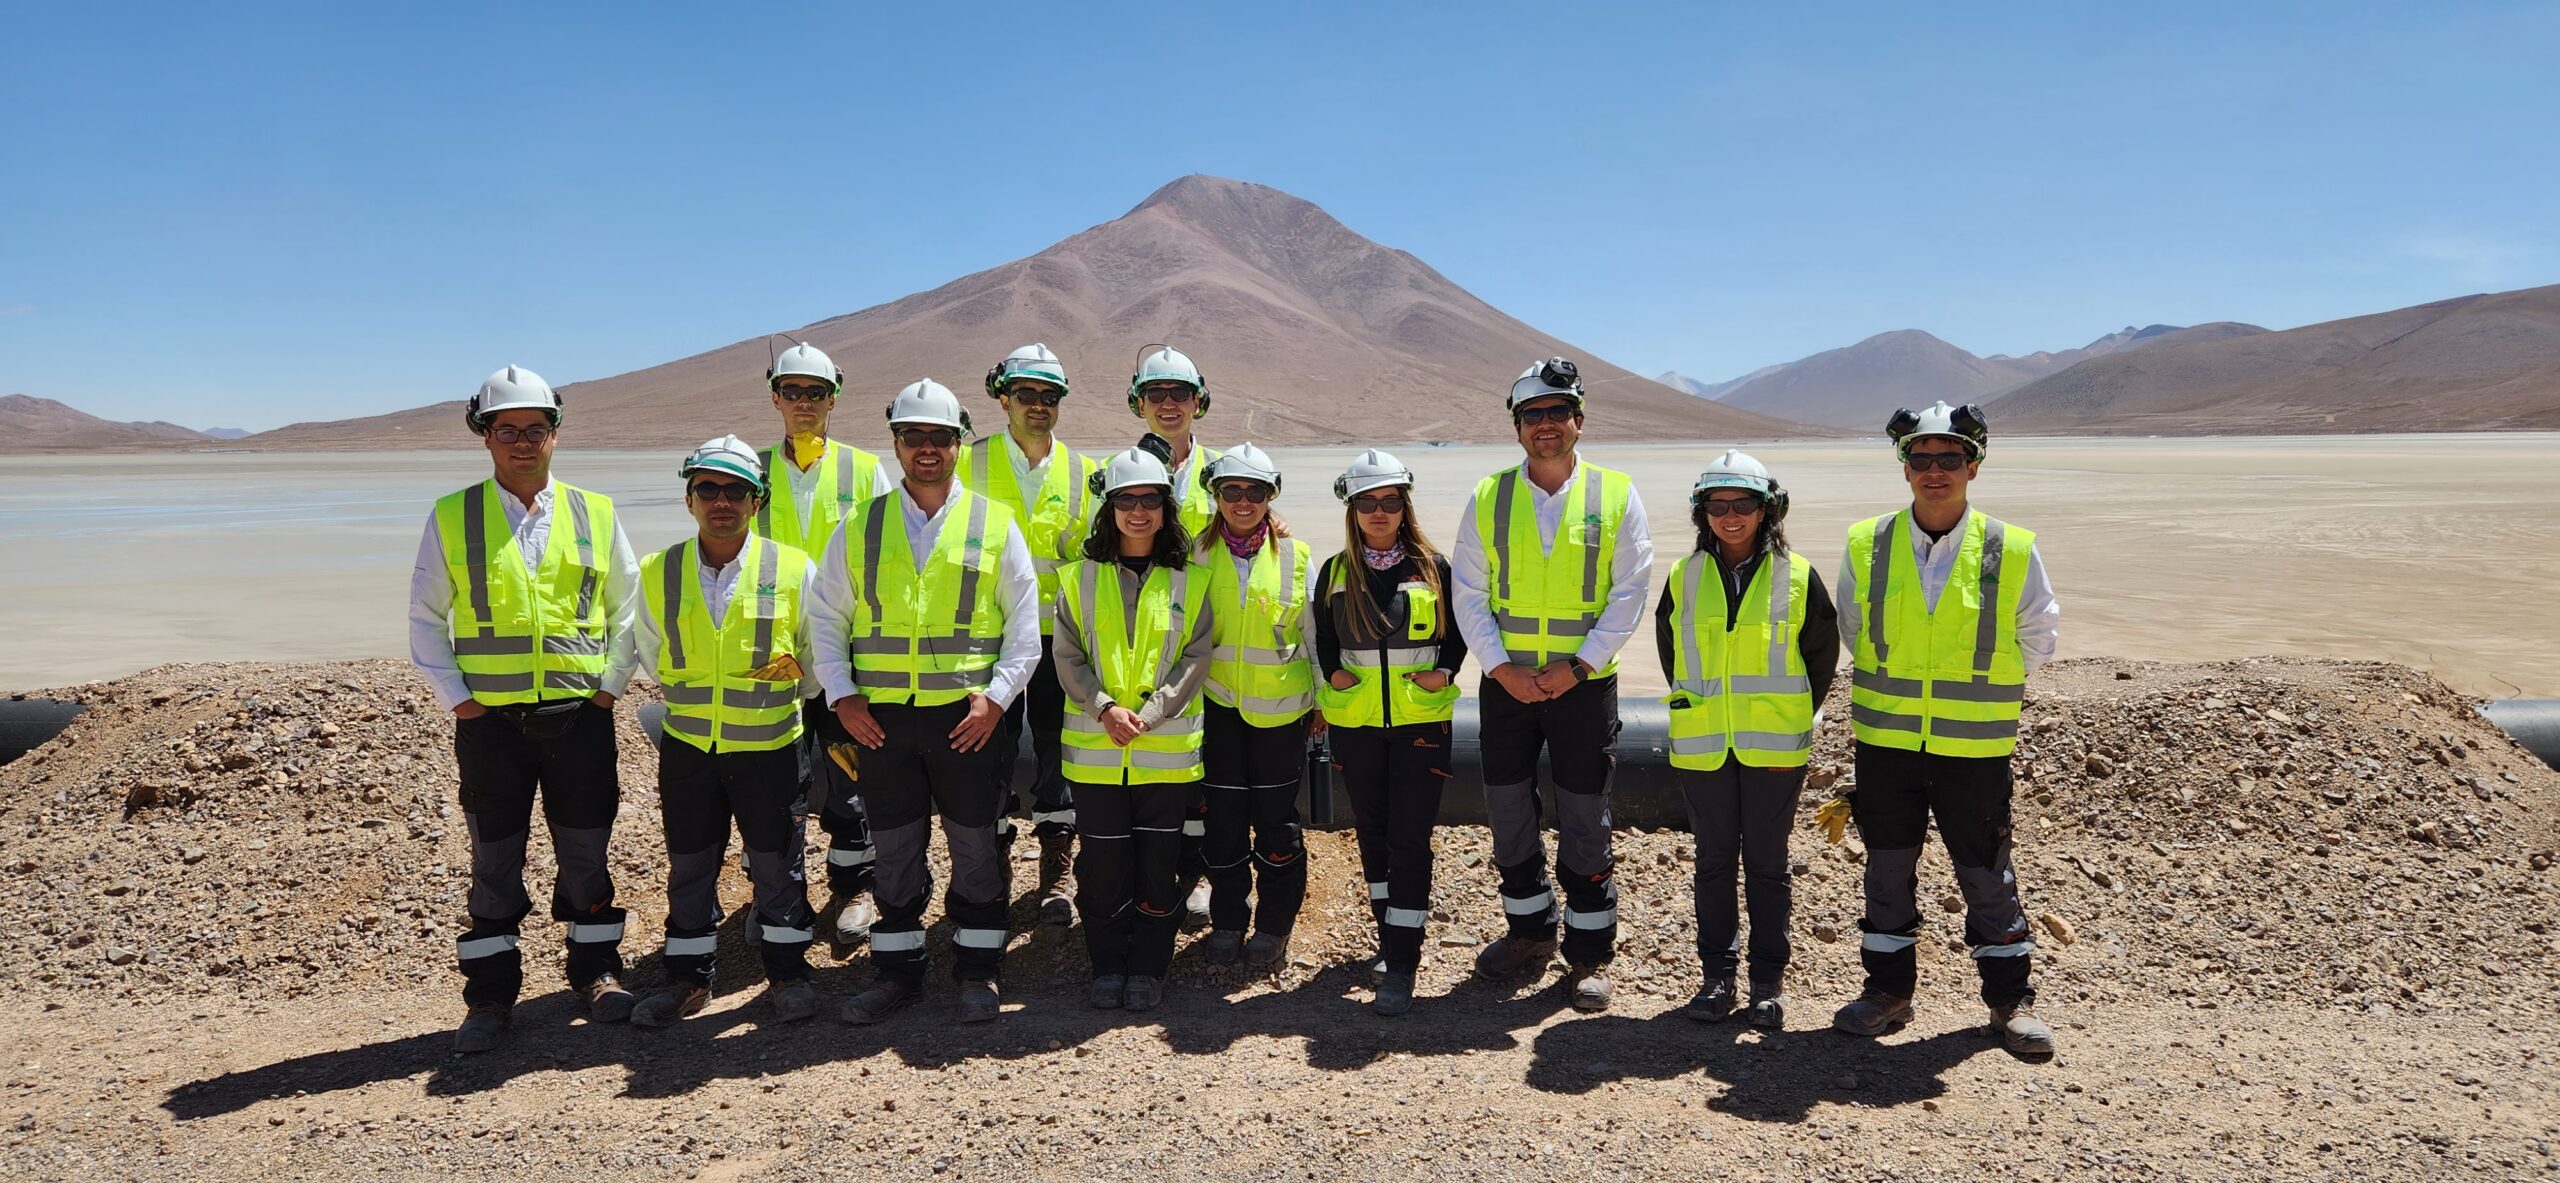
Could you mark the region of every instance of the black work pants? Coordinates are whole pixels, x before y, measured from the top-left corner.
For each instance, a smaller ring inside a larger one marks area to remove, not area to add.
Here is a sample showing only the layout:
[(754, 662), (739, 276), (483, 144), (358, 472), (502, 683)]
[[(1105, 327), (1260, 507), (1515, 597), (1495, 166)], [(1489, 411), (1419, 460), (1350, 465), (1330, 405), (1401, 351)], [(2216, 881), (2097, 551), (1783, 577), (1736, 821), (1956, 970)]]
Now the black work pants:
[(1082, 918), (1094, 974), (1164, 977), (1173, 956), (1181, 902), (1177, 868), (1185, 816), (1201, 789), (1198, 781), (1166, 784), (1077, 784), (1079, 834), (1075, 870), (1077, 911)]
[(1257, 931), (1283, 937), (1290, 933), (1303, 904), (1308, 876), (1297, 802), (1304, 775), (1309, 714), (1274, 728), (1249, 724), (1238, 711), (1211, 702), (1205, 708), (1202, 856), (1212, 888), (1211, 911), (1213, 928), (1239, 932), (1250, 922)]
[(1776, 990), (1792, 957), (1788, 930), (1791, 905), (1789, 842), (1805, 768), (1752, 768), (1729, 756), (1723, 766), (1710, 771), (1679, 769), (1677, 776), (1695, 843), (1693, 886), (1698, 952), (1706, 981), (1734, 978), (1740, 963), (1740, 937), (1736, 898), (1736, 869), (1739, 862), (1750, 922), (1749, 979), (1755, 987)]
[(1391, 971), (1412, 972), (1418, 967), (1429, 913), (1434, 863), (1433, 838), (1450, 769), (1451, 724), (1441, 721), (1382, 728), (1330, 728), (1326, 734), (1333, 767), (1342, 775), (1354, 814), (1355, 834), (1373, 914), (1379, 925), (1380, 954)]
[[(1015, 762), (1022, 736), (1027, 732), (1033, 749), (1030, 815), (1034, 835), (1073, 834), (1077, 828), (1073, 783), (1063, 775), (1062, 734), (1066, 697), (1055, 670), (1052, 637), (1042, 635), (1042, 655), (1025, 688), (1008, 711), (995, 745), (1003, 753), (996, 772), (1005, 787), (1008, 813), (1020, 808), (1019, 795), (1014, 792)], [(999, 824), (1008, 843), (1015, 837), (1010, 817)]]
[(742, 838), (755, 898), (751, 918), (766, 978), (777, 982), (807, 979), (813, 919), (804, 872), (801, 819), (792, 808), (802, 798), (797, 753), (790, 746), (768, 750), (706, 752), (670, 734), (659, 747), (658, 775), (663, 827), (669, 858), (665, 961), (670, 980), (709, 987), (714, 974), (717, 928), (723, 919), (717, 888), (733, 822)]
[(992, 744), (970, 753), (953, 750), (949, 733), (965, 718), (969, 702), (926, 707), (874, 703), (870, 711), (886, 735), (883, 747), (863, 752), (864, 788), (878, 854), (875, 894), (882, 915), (869, 936), (874, 964), (884, 978), (920, 984), (926, 965), (924, 913), (933, 883), (926, 858), (933, 816), (939, 812), (951, 862), (952, 881), (945, 897), (945, 911), (954, 924), (954, 978), (961, 981), (996, 980), (1009, 934), (1010, 869), (995, 828), (1004, 800), (991, 766), (1003, 757)]
[(1915, 870), (1932, 816), (1946, 845), (1966, 908), (1965, 940), (1977, 962), (1983, 1001), (1996, 1007), (2032, 1002), (2031, 957), (2034, 946), (2011, 859), (2011, 767), (2007, 757), (1955, 757), (1861, 744), (1853, 745), (1858, 787), (1851, 798), (1854, 819), (1868, 848), (1861, 957), (1867, 989), (1907, 997), (1916, 989), (1916, 944), (1922, 927)]
[(494, 708), (477, 717), (457, 721), (454, 741), (462, 807), (471, 842), (472, 878), (468, 903), (468, 926), (457, 947), (466, 1003), (515, 1003), (522, 990), (519, 926), (532, 907), (523, 876), (532, 811), (538, 796), (553, 843), (556, 866), (551, 914), (567, 926), (567, 978), (579, 990), (600, 975), (619, 972), (624, 911), (617, 906), (606, 853), (620, 798), (616, 741), (611, 710), (585, 701), (541, 717), (519, 708)]
[(1480, 682), (1480, 730), (1486, 806), (1501, 874), (1500, 892), (1512, 938), (1550, 942), (1556, 938), (1558, 916), (1539, 825), (1538, 758), (1543, 747), (1555, 782), (1554, 801), (1558, 834), (1555, 871), (1564, 891), (1562, 952), (1570, 965), (1588, 969), (1608, 964), (1613, 955), (1617, 924), (1609, 797), (1619, 720), (1614, 676), (1593, 678), (1546, 702), (1523, 703), (1513, 697), (1490, 675)]
[(849, 897), (872, 889), (876, 855), (857, 776), (842, 769), (829, 754), (829, 745), (843, 745), (859, 772), (863, 749), (853, 743), (821, 696), (806, 701), (801, 755), (810, 801), (807, 810), (817, 814), (822, 829), (830, 838), (826, 858), (828, 889), (832, 896)]

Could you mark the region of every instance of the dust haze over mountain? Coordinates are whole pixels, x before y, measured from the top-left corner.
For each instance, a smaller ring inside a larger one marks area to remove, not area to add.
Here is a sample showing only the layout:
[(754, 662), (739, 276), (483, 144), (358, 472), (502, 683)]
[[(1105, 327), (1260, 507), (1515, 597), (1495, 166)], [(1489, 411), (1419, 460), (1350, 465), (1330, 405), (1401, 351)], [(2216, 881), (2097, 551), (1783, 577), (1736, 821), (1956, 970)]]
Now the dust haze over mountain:
[(207, 442), (212, 436), (164, 421), (132, 422), (110, 421), (81, 411), (59, 401), (20, 394), (0, 395), (0, 452), (26, 452), (150, 448)]
[[(991, 430), (997, 409), (981, 397), (983, 371), (1011, 348), (1039, 339), (1060, 351), (1074, 383), (1060, 435), (1078, 447), (1125, 443), (1143, 430), (1124, 405), (1127, 375), (1141, 345), (1165, 340), (1188, 352), (1206, 373), (1213, 405), (1199, 429), (1210, 442), (1494, 442), (1512, 438), (1502, 396), (1523, 365), (1553, 354), (1578, 360), (1592, 399), (1588, 434), (1597, 439), (1757, 439), (1830, 433), (1698, 399), (1622, 369), (1500, 312), (1407, 253), (1366, 240), (1311, 203), (1266, 186), (1194, 174), (1167, 184), (1129, 212), (1037, 253), (913, 295), (791, 332), (830, 353), (849, 378), (830, 433), (875, 447), (876, 418), (899, 385), (930, 375), (955, 389)], [(758, 338), (562, 390), (579, 444), (587, 446), (684, 446), (730, 430), (757, 440), (775, 431), (763, 380), (769, 344)], [(370, 418), (294, 425), (248, 439), (250, 447), (467, 447), (455, 401)]]
[(2211, 339), (2264, 332), (2254, 325), (2221, 322), (2190, 327), (2155, 324), (2144, 328), (2127, 327), (2074, 349), (2017, 356), (1977, 356), (1917, 328), (1878, 334), (1852, 345), (1769, 367), (1729, 382), (1683, 387), (1733, 406), (1774, 416), (1858, 430), (1876, 430), (1896, 408), (1936, 402), (1985, 402), (2044, 376), (2057, 373), (2094, 358), (2191, 339)]

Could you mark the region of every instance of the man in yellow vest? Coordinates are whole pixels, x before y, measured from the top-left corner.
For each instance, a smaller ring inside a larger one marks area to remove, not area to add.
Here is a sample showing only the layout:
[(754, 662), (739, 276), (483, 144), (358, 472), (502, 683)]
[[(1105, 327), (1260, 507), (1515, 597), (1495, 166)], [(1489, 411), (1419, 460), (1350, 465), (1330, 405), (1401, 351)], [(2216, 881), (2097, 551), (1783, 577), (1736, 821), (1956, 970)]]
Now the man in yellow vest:
[(816, 691), (800, 660), (810, 654), (807, 618), (801, 604), (814, 570), (806, 554), (750, 530), (766, 491), (764, 470), (754, 449), (733, 435), (705, 442), (680, 464), (687, 508), (697, 522), (698, 536), (646, 557), (640, 566), (644, 603), (636, 628), (639, 660), (662, 685), (668, 712), (658, 754), (658, 782), (669, 863), (664, 963), (670, 984), (633, 1010), (634, 1025), (659, 1028), (698, 1012), (709, 999), (722, 911), (717, 890), (733, 818), (742, 840), (755, 895), (750, 921), (778, 1019), (807, 1020), (818, 1008), (807, 959), (814, 923), (804, 872), (797, 744), (802, 732), (801, 703)]
[(2032, 932), (2019, 895), (2011, 851), (2011, 768), (2027, 673), (2056, 653), (2059, 610), (2031, 532), (1970, 509), (1967, 492), (1988, 447), (1988, 425), (1978, 407), (1937, 404), (1923, 411), (1899, 410), (1887, 425), (1914, 499), (1908, 509), (1853, 525), (1838, 582), (1842, 640), (1852, 657), (1851, 712), (1857, 787), (1850, 799), (1853, 817), (1868, 847), (1862, 944), (1863, 994), (1835, 1014), (1834, 1029), (1861, 1037), (1887, 1034), (1911, 1019), (1919, 932), (1916, 867), (1932, 816), (1947, 847), (1967, 910), (1965, 936), (1976, 960), (1993, 1031), (2015, 1055), (2039, 1059), (2053, 1054), (2053, 1033), (2032, 1011)]
[(538, 374), (512, 366), (490, 376), (466, 405), (465, 419), (493, 458), (493, 478), (439, 499), (426, 524), (410, 585), (410, 657), (456, 720), (455, 750), (472, 860), (468, 926), (457, 944), (468, 1014), (455, 1035), (457, 1051), (484, 1052), (504, 1039), (522, 984), (519, 925), (532, 906), (522, 878), (532, 810), (539, 795), (557, 861), (551, 913), (567, 926), (566, 974), (596, 1022), (628, 1019), (636, 1000), (619, 982), (623, 909), (617, 907), (606, 853), (620, 794), (612, 707), (636, 668), (631, 628), (638, 598), (637, 566), (610, 499), (551, 479), (550, 468), (562, 417), (560, 399)]
[(994, 744), (1005, 712), (1023, 691), (1040, 655), (1037, 578), (1012, 510), (959, 485), (954, 462), (970, 421), (949, 389), (927, 378), (901, 389), (888, 410), (902, 481), (895, 495), (874, 499), (848, 518), (820, 560), (809, 608), (818, 677), (839, 725), (862, 749), (862, 788), (879, 854), (875, 889), (882, 915), (868, 934), (878, 981), (846, 1002), (842, 1016), (851, 1023), (877, 1023), (919, 997), (926, 961), (923, 915), (932, 883), (926, 860), (931, 819), (940, 813), (952, 869), (944, 910), (953, 922), (959, 1021), (982, 1022), (999, 1017), (998, 974), (1008, 936), (1009, 870), (996, 827), (1006, 801), (998, 770), (1007, 761)]
[(1652, 557), (1645, 511), (1627, 474), (1580, 460), (1577, 449), (1584, 417), (1584, 391), (1573, 362), (1552, 358), (1530, 366), (1512, 383), (1507, 402), (1526, 461), (1481, 480), (1462, 513), (1452, 556), (1454, 618), (1486, 675), (1481, 684), (1480, 730), (1487, 814), (1495, 839), (1508, 932), (1478, 954), (1477, 972), (1496, 976), (1543, 969), (1557, 949), (1557, 912), (1539, 827), (1538, 758), (1543, 746), (1553, 773), (1558, 834), (1555, 872), (1565, 891), (1562, 948), (1574, 1007), (1590, 1012), (1607, 1008), (1611, 993), (1604, 969), (1613, 956), (1617, 904), (1608, 804), (1618, 726), (1616, 656), (1642, 622)]
[[(1070, 880), (1076, 817), (1072, 788), (1062, 773), (1060, 735), (1066, 706), (1050, 648), (1059, 565), (1079, 557), (1094, 499), (1087, 486), (1099, 463), (1058, 443), (1053, 435), (1071, 385), (1059, 355), (1041, 342), (1014, 350), (986, 373), (985, 388), (1006, 414), (1007, 431), (964, 446), (958, 463), (962, 485), (1011, 509), (1028, 546), (1039, 584), (1042, 655), (1025, 694), (1011, 708), (995, 746), (1005, 754), (999, 773), (1011, 797), (1012, 757), (1026, 728), (1032, 738), (1032, 825), (1042, 850), (1036, 892), (1040, 917), (1046, 923), (1065, 924), (1073, 920)], [(1014, 828), (1009, 815), (999, 824), (1009, 844)]]
[[(754, 520), (756, 533), (814, 557), (822, 553), (843, 519), (862, 503), (888, 492), (892, 485), (877, 455), (828, 437), (829, 420), (842, 388), (842, 372), (825, 352), (798, 341), (775, 357), (766, 377), (785, 434), (782, 444), (762, 450), (761, 464), (768, 493)], [(859, 942), (878, 913), (866, 896), (871, 888), (874, 853), (856, 782), (825, 753), (824, 707), (812, 698), (805, 721), (799, 761), (809, 792), (807, 811), (818, 813), (831, 842), (826, 859), (830, 895), (824, 910), (838, 942)]]

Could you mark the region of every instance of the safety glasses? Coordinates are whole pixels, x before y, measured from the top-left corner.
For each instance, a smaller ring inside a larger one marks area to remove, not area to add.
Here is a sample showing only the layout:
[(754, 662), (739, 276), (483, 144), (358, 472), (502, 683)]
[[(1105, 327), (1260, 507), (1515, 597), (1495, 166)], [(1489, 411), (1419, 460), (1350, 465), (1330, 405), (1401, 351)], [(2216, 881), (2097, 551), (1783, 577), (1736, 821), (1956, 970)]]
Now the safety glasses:
[(689, 495), (706, 503), (724, 501), (736, 503), (748, 503), (758, 494), (753, 486), (739, 483), (699, 481), (688, 486)]
[(1017, 387), (1006, 391), (1006, 397), (1020, 403), (1048, 407), (1059, 406), (1065, 396), (1065, 392), (1060, 390), (1043, 390), (1026, 387)]
[(1562, 423), (1570, 421), (1579, 414), (1579, 410), (1571, 405), (1557, 405), (1540, 408), (1531, 408), (1515, 412), (1515, 423), (1520, 426), (1534, 426), (1547, 423)]
[(1249, 502), (1256, 504), (1266, 503), (1273, 493), (1268, 486), (1257, 483), (1229, 483), (1221, 486), (1218, 491), (1219, 500), (1231, 504)]
[(1912, 453), (1904, 457), (1905, 462), (1914, 472), (1926, 472), (1933, 469), (1946, 472), (1958, 472), (1972, 462), (1971, 455), (1963, 452)]
[(895, 436), (901, 446), (912, 449), (947, 449), (956, 445), (960, 434), (953, 429), (945, 427), (925, 428), (908, 427), (896, 429)]
[(1161, 405), (1169, 403), (1186, 404), (1196, 400), (1198, 391), (1190, 387), (1176, 384), (1152, 385), (1141, 389), (1140, 397), (1150, 404)]
[(553, 437), (555, 431), (549, 427), (539, 426), (524, 428), (501, 426), (488, 430), (489, 437), (502, 444), (512, 445), (521, 442), (533, 444), (538, 447)]
[(1355, 512), (1363, 515), (1377, 513), (1402, 514), (1406, 508), (1406, 498), (1401, 494), (1392, 493), (1372, 496), (1366, 495), (1353, 498), (1350, 504)]
[(1166, 496), (1161, 492), (1150, 491), (1141, 493), (1122, 492), (1111, 496), (1110, 501), (1114, 509), (1123, 511), (1138, 510), (1161, 510), (1166, 502)]
[(776, 389), (774, 394), (784, 402), (791, 404), (809, 403), (813, 404), (831, 401), (836, 396), (834, 391), (823, 388), (788, 387)]
[(1759, 512), (1763, 506), (1761, 499), (1754, 497), (1711, 499), (1703, 503), (1704, 512), (1711, 518), (1733, 515), (1747, 515)]

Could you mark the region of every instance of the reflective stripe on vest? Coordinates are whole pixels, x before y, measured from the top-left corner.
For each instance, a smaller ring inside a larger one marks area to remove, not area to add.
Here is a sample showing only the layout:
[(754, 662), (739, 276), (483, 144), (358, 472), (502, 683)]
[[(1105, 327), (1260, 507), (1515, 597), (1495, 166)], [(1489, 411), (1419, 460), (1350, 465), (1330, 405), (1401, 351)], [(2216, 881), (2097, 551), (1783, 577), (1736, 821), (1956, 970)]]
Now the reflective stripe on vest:
[(1080, 455), (1060, 444), (1053, 444), (1049, 465), (1035, 504), (1025, 505), (1010, 458), (1020, 450), (1008, 433), (963, 446), (957, 468), (963, 486), (1013, 510), (1037, 575), (1042, 635), (1053, 634), (1059, 566), (1078, 557), (1090, 523), (1093, 498), (1087, 478), (1102, 466), (1094, 458)]
[(1247, 576), (1240, 580), (1231, 557), (1213, 540), (1204, 560), (1213, 603), (1216, 640), (1205, 692), (1212, 701), (1238, 711), (1248, 725), (1267, 728), (1293, 723), (1314, 708), (1315, 677), (1302, 630), (1310, 555), (1304, 545), (1290, 538), (1272, 538), (1249, 560)]
[[(1522, 468), (1509, 469), (1481, 480), (1475, 494), (1476, 528), (1488, 555), (1491, 611), (1510, 662), (1532, 669), (1575, 656), (1606, 605), (1617, 534), (1624, 519), (1632, 488), (1628, 475), (1584, 461), (1559, 496), (1568, 499), (1551, 547), (1541, 547), (1533, 496)], [(1618, 667), (1614, 659), (1593, 676), (1613, 675)]]
[(615, 516), (611, 501), (605, 496), (555, 481), (552, 487), (552, 524), (541, 556), (522, 555), (498, 498), (509, 496), (491, 479), (439, 499), (433, 513), (455, 597), (448, 611), (448, 630), (458, 668), (474, 700), (492, 706), (591, 696), (601, 690), (608, 643), (606, 614), (601, 599)]
[(1199, 445), (1195, 440), (1193, 453), (1182, 472), (1174, 473), (1174, 490), (1179, 520), (1188, 536), (1195, 539), (1200, 537), (1217, 515), (1217, 502), (1214, 492), (1201, 485), (1196, 476), (1224, 454), (1219, 450)]
[[(1134, 711), (1170, 676), (1190, 637), (1192, 623), (1207, 601), (1208, 580), (1194, 578), (1189, 566), (1179, 569), (1151, 566), (1139, 591), (1133, 630), (1124, 613), (1121, 566), (1080, 561), (1061, 570), (1062, 590), (1071, 617), (1083, 631), (1079, 639), (1096, 677), (1113, 702)], [(1194, 694), (1175, 716), (1161, 720), (1125, 747), (1114, 743), (1100, 720), (1078, 709), (1065, 712), (1061, 737), (1063, 774), (1071, 781), (1105, 784), (1175, 783), (1198, 780), (1202, 774), (1201, 746), (1205, 719), (1202, 695)]]
[(1851, 610), (1861, 622), (1853, 654), (1851, 722), (1859, 743), (1964, 757), (2004, 757), (2014, 752), (2026, 678), (2015, 623), (2035, 534), (1969, 510), (1954, 565), (1934, 611), (1928, 606), (1911, 542), (1913, 525), (1905, 511), (1857, 523), (1850, 531), (1850, 563), (1862, 575)]
[(846, 525), (845, 559), (854, 600), (846, 639), (856, 686), (870, 702), (935, 706), (957, 701), (989, 686), (1001, 648), (1004, 616), (998, 597), (1002, 543), (1013, 516), (1010, 509), (961, 487), (951, 493), (922, 572), (916, 569), (900, 497), (880, 497), (866, 503)]
[(1338, 656), (1343, 670), (1354, 677), (1353, 687), (1337, 690), (1321, 679), (1314, 686), (1315, 699), (1329, 726), (1367, 728), (1450, 721), (1463, 690), (1454, 682), (1438, 691), (1423, 691), (1410, 676), (1438, 668), (1440, 630), (1444, 622), (1437, 598), (1426, 584), (1416, 579), (1399, 585), (1394, 601), (1380, 606), (1384, 634), (1377, 644), (1357, 647), (1352, 640), (1367, 630), (1353, 627), (1346, 580), (1356, 577), (1351, 557), (1337, 554), (1323, 569), (1324, 592), (1317, 599), (1332, 606), (1336, 635), (1345, 639)]
[(812, 496), (809, 518), (802, 521), (787, 471), (791, 463), (780, 455), (785, 444), (762, 450), (767, 496), (755, 519), (754, 532), (793, 547), (814, 558), (823, 555), (837, 528), (862, 504), (872, 499), (878, 484), (879, 457), (861, 449), (828, 439), (813, 470), (817, 487)]
[(1673, 766), (1707, 771), (1722, 767), (1729, 752), (1748, 767), (1789, 768), (1803, 766), (1810, 750), (1815, 707), (1799, 644), (1812, 567), (1786, 551), (1768, 555), (1758, 566), (1727, 629), (1726, 589), (1715, 557), (1696, 551), (1676, 563), (1668, 581), (1673, 600), (1672, 629), (1677, 642), (1671, 678), (1670, 752)]
[[(790, 650), (802, 610), (804, 562), (801, 552), (751, 533), (739, 555), (738, 589), (721, 621), (713, 622), (705, 597), (687, 592), (698, 587), (698, 542), (689, 539), (645, 558), (641, 568), (645, 606), (664, 637), (655, 672), (668, 708), (665, 733), (704, 751), (768, 751), (790, 745), (802, 734), (798, 680), (759, 680), (746, 677)], [(805, 665), (807, 654), (790, 654)]]

